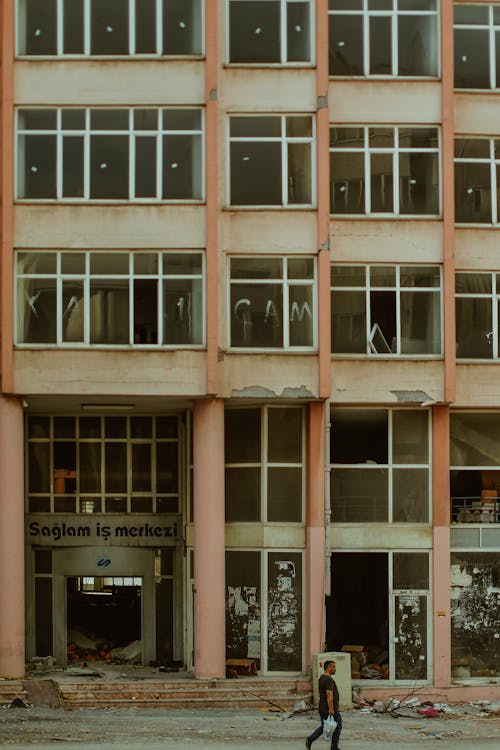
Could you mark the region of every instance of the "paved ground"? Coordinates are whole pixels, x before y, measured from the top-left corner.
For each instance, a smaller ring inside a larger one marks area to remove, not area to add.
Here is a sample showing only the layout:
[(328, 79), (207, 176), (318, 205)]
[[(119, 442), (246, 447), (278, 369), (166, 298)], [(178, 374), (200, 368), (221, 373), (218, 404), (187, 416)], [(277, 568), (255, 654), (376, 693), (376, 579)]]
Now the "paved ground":
[[(317, 721), (314, 713), (279, 714), (256, 710), (248, 711), (212, 709), (202, 711), (180, 710), (89, 709), (73, 711), (44, 708), (20, 709), (0, 708), (0, 748), (16, 747), (20, 750), (38, 748), (43, 750), (63, 747), (67, 750), (121, 750), (131, 748), (190, 750), (225, 750), (236, 746), (240, 750), (303, 750), (305, 736), (315, 728)], [(442, 714), (437, 718), (422, 718), (418, 714), (395, 718), (386, 714), (365, 713), (357, 710), (344, 712), (344, 732), (341, 745), (342, 750), (413, 750), (432, 747), (437, 741), (439, 748), (466, 750), (500, 750), (500, 714), (482, 715), (481, 706), (471, 706), (465, 713), (463, 707), (459, 714)], [(314, 750), (328, 750), (328, 745), (321, 739), (314, 744)]]

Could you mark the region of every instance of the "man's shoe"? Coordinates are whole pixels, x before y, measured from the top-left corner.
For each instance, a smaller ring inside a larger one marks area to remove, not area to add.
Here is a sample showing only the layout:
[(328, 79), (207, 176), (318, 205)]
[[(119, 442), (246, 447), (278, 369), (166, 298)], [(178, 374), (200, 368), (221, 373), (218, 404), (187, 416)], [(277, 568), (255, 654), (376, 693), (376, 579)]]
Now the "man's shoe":
[(310, 750), (312, 743), (309, 738), (306, 738), (305, 740), (305, 744), (306, 750)]

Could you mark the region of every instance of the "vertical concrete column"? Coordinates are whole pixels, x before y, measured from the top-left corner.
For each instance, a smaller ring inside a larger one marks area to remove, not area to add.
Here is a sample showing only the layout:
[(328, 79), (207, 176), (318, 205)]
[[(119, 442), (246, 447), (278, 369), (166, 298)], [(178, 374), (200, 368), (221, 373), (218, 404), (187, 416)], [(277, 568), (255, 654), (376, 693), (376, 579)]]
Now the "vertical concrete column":
[(17, 399), (0, 396), (0, 677), (23, 677), (25, 670), (25, 634), (24, 525), (23, 458), (23, 416), (22, 409)]
[(330, 206), (329, 165), (329, 118), (328, 95), (329, 84), (328, 73), (329, 46), (328, 31), (328, 0), (316, 0), (316, 86), (317, 108), (316, 120), (317, 208), (318, 285), (318, 394), (320, 398), (329, 398), (331, 387), (331, 326), (330, 303), (330, 257), (329, 222)]
[(451, 644), (450, 595), (450, 500), (449, 477), (449, 406), (436, 404), (433, 408), (433, 482), (433, 580), (432, 584), (433, 598), (433, 644), (434, 686), (439, 687), (449, 686), (451, 682)]
[(311, 665), (311, 655), (322, 651), (325, 637), (325, 575), (326, 571), (325, 550), (325, 448), (326, 406), (324, 402), (314, 402), (309, 405), (307, 456), (307, 475), (308, 479), (307, 496), (306, 533), (306, 654), (307, 667)]
[(454, 183), (454, 66), (453, 15), (453, 0), (441, 0), (441, 50), (442, 70), (441, 93), (442, 119), (442, 200), (443, 222), (443, 272), (444, 356), (444, 389), (443, 402), (450, 403), (456, 399), (456, 373), (455, 296), (454, 234), (455, 230)]
[(224, 454), (224, 406), (222, 400), (208, 399), (195, 403), (193, 425), (194, 471), (194, 649), (195, 675), (199, 678), (210, 678), (225, 677), (225, 535)]

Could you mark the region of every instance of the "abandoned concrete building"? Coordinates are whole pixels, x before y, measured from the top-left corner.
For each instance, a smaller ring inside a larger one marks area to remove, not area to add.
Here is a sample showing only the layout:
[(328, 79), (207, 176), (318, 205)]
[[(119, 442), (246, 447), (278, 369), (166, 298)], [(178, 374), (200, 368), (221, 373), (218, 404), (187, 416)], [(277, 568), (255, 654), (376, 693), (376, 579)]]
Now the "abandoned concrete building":
[(261, 675), (309, 674), (312, 653), (351, 647), (353, 683), (385, 689), (417, 683), (435, 688), (483, 685), (500, 691), (500, 377), (500, 175), (500, 2), (417, 0), (3, 0), (1, 14), (1, 168), (0, 625), (0, 675), (19, 676), (32, 656), (52, 655), (64, 666), (75, 630), (111, 649), (139, 640), (144, 664), (176, 662), (199, 677), (224, 677), (227, 658), (253, 659)]

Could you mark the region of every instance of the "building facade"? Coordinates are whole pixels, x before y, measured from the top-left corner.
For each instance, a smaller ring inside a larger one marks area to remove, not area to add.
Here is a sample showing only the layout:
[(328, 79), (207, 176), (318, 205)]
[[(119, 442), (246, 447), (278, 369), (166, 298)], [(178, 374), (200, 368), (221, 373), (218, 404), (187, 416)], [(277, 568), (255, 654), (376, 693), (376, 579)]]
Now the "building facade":
[(223, 677), (227, 658), (254, 658), (261, 674), (308, 673), (312, 653), (356, 645), (352, 677), (362, 687), (446, 686), (500, 682), (500, 453), (498, 187), (500, 128), (499, 62), (500, 3), (403, 0), (7, 0), (2, 4), (0, 530), (0, 673), (18, 677), (31, 656), (54, 655), (60, 665), (69, 662), (75, 631), (114, 647), (141, 640), (143, 663), (180, 663), (200, 677)]

